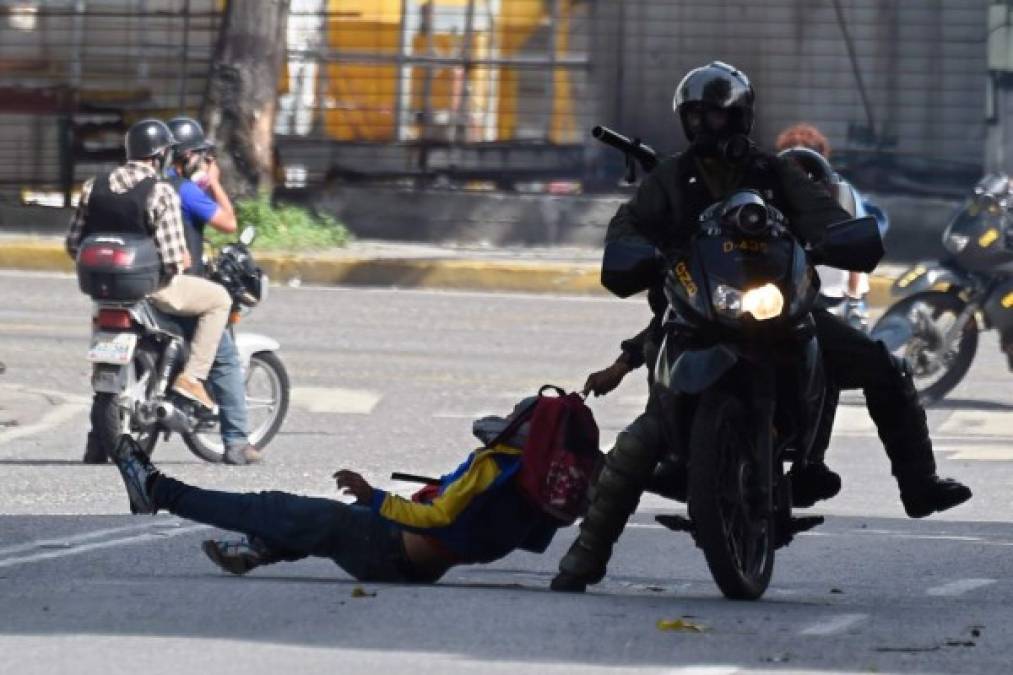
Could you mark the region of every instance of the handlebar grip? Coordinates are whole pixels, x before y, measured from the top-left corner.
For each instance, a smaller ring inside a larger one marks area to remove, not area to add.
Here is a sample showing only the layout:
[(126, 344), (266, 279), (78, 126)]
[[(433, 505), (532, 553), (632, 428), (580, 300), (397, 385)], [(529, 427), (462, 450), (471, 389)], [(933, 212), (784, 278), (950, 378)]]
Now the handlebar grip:
[(652, 171), (658, 164), (657, 154), (651, 147), (644, 144), (637, 139), (632, 140), (605, 126), (599, 125), (592, 128), (592, 135), (595, 139), (628, 155), (637, 160), (646, 172)]

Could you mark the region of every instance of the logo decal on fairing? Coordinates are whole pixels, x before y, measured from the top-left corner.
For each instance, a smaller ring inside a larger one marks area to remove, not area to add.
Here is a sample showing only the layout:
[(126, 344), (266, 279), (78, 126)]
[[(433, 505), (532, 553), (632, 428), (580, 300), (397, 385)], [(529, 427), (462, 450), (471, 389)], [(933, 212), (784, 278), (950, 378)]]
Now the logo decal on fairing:
[(676, 266), (674, 270), (678, 279), (688, 295), (695, 296), (698, 292), (698, 288), (693, 280), (688, 268), (684, 262), (679, 262)]
[(978, 240), (979, 245), (983, 248), (987, 248), (993, 244), (999, 237), (999, 233), (997, 229), (991, 228), (983, 233)]

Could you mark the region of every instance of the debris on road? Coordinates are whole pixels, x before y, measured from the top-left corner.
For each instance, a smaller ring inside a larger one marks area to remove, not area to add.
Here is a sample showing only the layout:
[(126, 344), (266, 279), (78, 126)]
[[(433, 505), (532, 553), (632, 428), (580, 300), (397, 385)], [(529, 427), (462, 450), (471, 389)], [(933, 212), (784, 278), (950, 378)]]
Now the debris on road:
[(376, 597), (377, 593), (375, 592), (368, 592), (362, 586), (357, 586), (353, 588), (351, 593), (351, 597), (356, 598)]
[(699, 633), (705, 632), (710, 629), (703, 625), (692, 622), (684, 618), (676, 619), (662, 619), (658, 620), (656, 626), (658, 630), (665, 631), (675, 631)]

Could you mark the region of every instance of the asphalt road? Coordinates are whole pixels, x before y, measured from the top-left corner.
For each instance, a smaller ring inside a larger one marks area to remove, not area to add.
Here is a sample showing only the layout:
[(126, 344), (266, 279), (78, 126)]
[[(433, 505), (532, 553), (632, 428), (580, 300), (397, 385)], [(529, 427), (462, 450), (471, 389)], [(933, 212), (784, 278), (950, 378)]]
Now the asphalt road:
[[(930, 412), (941, 473), (967, 481), (977, 494), (970, 504), (921, 522), (904, 518), (886, 461), (858, 395), (842, 405), (830, 460), (846, 481), (841, 496), (816, 509), (828, 522), (780, 552), (771, 589), (759, 603), (735, 603), (722, 599), (691, 540), (656, 526), (653, 515), (683, 508), (648, 496), (620, 542), (606, 581), (585, 596), (556, 596), (545, 589), (574, 530), (561, 531), (545, 556), (517, 553), (493, 565), (455, 569), (436, 587), (365, 585), (366, 597), (352, 596), (359, 585), (326, 559), (274, 565), (240, 579), (225, 576), (204, 559), (197, 545), (215, 531), (168, 516), (131, 516), (116, 469), (78, 465), (87, 423), (89, 306), (70, 277), (0, 273), (0, 358), (8, 367), (0, 379), (0, 673), (162, 672), (590, 672), (631, 668), (652, 672), (1007, 672), (1013, 657), (1013, 628), (1008, 619), (1013, 593), (1013, 508), (1008, 497), (1013, 479), (1013, 393), (993, 334), (986, 335), (971, 376), (945, 405)], [(546, 381), (576, 388), (590, 369), (612, 362), (619, 342), (647, 318), (640, 301), (358, 289), (279, 288), (243, 327), (277, 337), (295, 389), (290, 417), (260, 467), (204, 465), (175, 440), (156, 448), (155, 461), (169, 474), (202, 486), (233, 490), (279, 489), (317, 495), (334, 494), (329, 474), (340, 467), (356, 468), (378, 484), (410, 490), (386, 480), (392, 470), (434, 474), (451, 468), (474, 446), (469, 421), (482, 413), (502, 413)], [(609, 397), (591, 402), (607, 442), (639, 411), (646, 395), (642, 370)], [(704, 631), (659, 631), (658, 621), (683, 618)]]

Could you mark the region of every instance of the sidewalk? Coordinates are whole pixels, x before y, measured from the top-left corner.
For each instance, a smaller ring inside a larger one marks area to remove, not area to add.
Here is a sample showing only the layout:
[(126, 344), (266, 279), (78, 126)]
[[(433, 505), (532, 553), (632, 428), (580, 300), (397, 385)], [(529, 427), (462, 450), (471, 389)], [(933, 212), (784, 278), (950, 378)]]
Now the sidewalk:
[[(599, 295), (608, 294), (599, 281), (601, 248), (569, 247), (498, 247), (438, 245), (357, 240), (345, 248), (297, 254), (254, 252), (257, 261), (275, 283), (379, 286), (390, 287)], [(0, 268), (73, 272), (73, 263), (64, 251), (62, 238), (0, 235)], [(885, 305), (892, 280), (907, 266), (886, 264), (871, 279), (870, 305)]]

